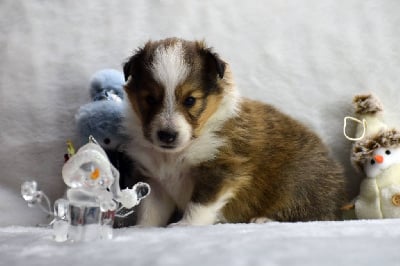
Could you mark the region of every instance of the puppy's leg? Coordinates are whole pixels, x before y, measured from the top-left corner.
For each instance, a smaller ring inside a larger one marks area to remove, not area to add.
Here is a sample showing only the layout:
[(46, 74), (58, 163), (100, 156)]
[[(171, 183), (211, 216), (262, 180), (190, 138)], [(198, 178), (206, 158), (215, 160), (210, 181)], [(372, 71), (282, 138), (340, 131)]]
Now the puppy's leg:
[(224, 221), (224, 217), (222, 216), (221, 211), (228, 201), (233, 195), (233, 193), (229, 191), (219, 194), (215, 201), (206, 204), (193, 202), (189, 202), (187, 206), (182, 220), (173, 225), (209, 225)]
[(153, 226), (155, 227), (166, 226), (175, 208), (175, 204), (168, 194), (157, 184), (153, 182), (149, 182), (152, 190), (150, 194), (142, 201), (138, 208), (138, 212), (137, 225), (149, 227)]
[(274, 222), (274, 220), (267, 217), (256, 217), (258, 218), (254, 218), (250, 219), (250, 223), (261, 224), (270, 222)]

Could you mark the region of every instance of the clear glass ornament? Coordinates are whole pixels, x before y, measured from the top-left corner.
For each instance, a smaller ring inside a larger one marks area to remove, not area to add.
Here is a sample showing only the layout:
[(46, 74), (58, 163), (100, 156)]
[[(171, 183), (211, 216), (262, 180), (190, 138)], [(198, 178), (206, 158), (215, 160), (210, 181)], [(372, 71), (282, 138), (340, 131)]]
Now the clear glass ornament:
[[(115, 217), (126, 217), (133, 212), (131, 209), (150, 193), (150, 186), (145, 183), (138, 183), (131, 189), (125, 189), (121, 191), (119, 184), (119, 172), (111, 163), (103, 149), (99, 146), (95, 140), (91, 137), (89, 143), (80, 148), (76, 154), (70, 154), (69, 158), (64, 165), (62, 171), (62, 176), (64, 181), (68, 187), (66, 195), (66, 199), (58, 199), (55, 203), (51, 212), (50, 202), (48, 198), (42, 191), (38, 190), (38, 185), (36, 181), (28, 181), (23, 183), (21, 187), (21, 195), (29, 206), (39, 206), (47, 213), (55, 217), (51, 224), (54, 230), (54, 239), (59, 242), (68, 241), (90, 241), (98, 239), (111, 239), (113, 234), (112, 228)], [(48, 206), (44, 206), (43, 199), (47, 205)]]

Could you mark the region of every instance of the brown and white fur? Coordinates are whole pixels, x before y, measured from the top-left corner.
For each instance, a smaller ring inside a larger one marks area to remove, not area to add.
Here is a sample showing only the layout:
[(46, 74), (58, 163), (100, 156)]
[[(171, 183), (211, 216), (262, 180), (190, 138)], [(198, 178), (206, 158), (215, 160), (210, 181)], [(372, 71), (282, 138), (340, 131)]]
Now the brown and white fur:
[(241, 97), (234, 84), (229, 66), (202, 42), (171, 39), (145, 43), (124, 65), (126, 99), (126, 128), (132, 139), (128, 151), (138, 165), (140, 173), (152, 187), (152, 193), (142, 202), (138, 211), (138, 224), (146, 226), (166, 226), (176, 207), (183, 212), (183, 219), (177, 224), (204, 225), (225, 222), (229, 223), (272, 220), (284, 221), (334, 220), (339, 218), (339, 209), (344, 203), (344, 183), (341, 169), (329, 156), (327, 150), (318, 137), (302, 125), (269, 105)]

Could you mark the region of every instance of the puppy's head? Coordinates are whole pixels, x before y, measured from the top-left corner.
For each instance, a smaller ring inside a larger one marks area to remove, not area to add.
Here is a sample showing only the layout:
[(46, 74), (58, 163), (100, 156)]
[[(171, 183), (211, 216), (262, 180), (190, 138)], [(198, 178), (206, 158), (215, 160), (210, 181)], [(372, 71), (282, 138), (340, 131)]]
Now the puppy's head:
[(127, 82), (125, 88), (129, 101), (142, 129), (144, 138), (159, 150), (167, 152), (175, 152), (184, 149), (192, 140), (200, 135), (205, 124), (218, 109), (230, 84), (227, 79), (227, 65), (202, 42), (193, 42), (173, 38), (160, 41), (146, 43), (144, 47), (138, 50), (124, 65), (124, 74)]

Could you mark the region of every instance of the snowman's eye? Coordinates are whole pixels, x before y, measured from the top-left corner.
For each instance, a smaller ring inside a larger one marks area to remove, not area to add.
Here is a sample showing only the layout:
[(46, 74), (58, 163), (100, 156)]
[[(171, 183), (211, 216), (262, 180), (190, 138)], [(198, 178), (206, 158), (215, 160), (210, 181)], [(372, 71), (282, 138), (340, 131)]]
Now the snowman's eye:
[(375, 164), (375, 160), (373, 159), (371, 159), (370, 163), (372, 164), (370, 165), (374, 165)]
[(390, 155), (391, 153), (391, 151), (390, 150), (386, 150), (385, 153), (385, 154)]

